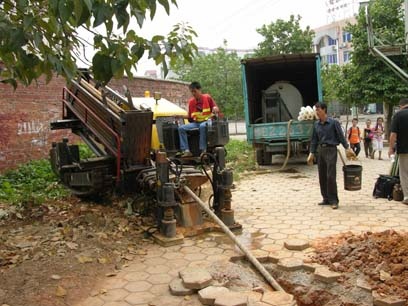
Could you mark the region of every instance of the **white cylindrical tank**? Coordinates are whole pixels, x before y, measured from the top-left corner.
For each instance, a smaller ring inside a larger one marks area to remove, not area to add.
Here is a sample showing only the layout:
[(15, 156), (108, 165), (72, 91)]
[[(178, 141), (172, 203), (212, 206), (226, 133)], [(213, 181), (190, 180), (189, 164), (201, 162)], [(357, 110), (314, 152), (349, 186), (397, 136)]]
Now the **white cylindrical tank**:
[(276, 82), (267, 89), (266, 92), (267, 93), (270, 91), (278, 91), (288, 110), (292, 117), (296, 119), (299, 114), (299, 110), (303, 107), (303, 100), (302, 96), (297, 88), (291, 84), (287, 82), (283, 81)]

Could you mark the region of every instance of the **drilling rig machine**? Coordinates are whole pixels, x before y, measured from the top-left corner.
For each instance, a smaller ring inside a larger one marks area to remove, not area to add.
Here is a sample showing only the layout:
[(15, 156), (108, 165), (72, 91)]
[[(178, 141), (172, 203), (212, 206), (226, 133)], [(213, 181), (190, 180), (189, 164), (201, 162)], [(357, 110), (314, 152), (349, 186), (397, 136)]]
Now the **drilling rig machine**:
[[(222, 120), (215, 121), (212, 125), (207, 127), (208, 151), (190, 160), (176, 159), (175, 154), (179, 148), (176, 117), (167, 115), (161, 117), (157, 107), (166, 104), (158, 96), (150, 107), (136, 102), (137, 98), (132, 98), (128, 91), (125, 97), (106, 86), (98, 86), (87, 73), (82, 73), (77, 79), (72, 81), (69, 87), (64, 87), (62, 95), (62, 119), (51, 123), (51, 129), (70, 129), (75, 134), (79, 136), (96, 156), (91, 158), (81, 160), (78, 145), (68, 143), (67, 139), (52, 144), (50, 155), (52, 168), (65, 186), (78, 196), (87, 197), (114, 192), (132, 197), (134, 204), (144, 208), (145, 212), (153, 213), (159, 230), (154, 236), (159, 243), (169, 245), (182, 241), (183, 235), (175, 229), (177, 225), (187, 228), (205, 228), (202, 211), (194, 199), (185, 192), (185, 186), (196, 192), (201, 191), (201, 186), (209, 180), (211, 184), (213, 193), (211, 207), (219, 218), (228, 226), (233, 229), (241, 228), (240, 224), (236, 223), (231, 205), (231, 189), (233, 182), (233, 171), (227, 168), (225, 159), (226, 153), (224, 146), (229, 138), (227, 122)], [(192, 132), (188, 139), (193, 148), (198, 136), (197, 130)], [(161, 143), (158, 147), (152, 149), (153, 143)]]

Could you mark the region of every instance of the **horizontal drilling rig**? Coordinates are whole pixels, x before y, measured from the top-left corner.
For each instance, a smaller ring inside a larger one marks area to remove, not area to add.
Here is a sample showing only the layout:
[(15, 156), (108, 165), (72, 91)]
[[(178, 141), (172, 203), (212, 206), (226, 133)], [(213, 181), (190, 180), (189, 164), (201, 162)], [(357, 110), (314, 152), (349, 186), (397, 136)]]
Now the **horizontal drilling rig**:
[[(135, 103), (139, 98), (132, 98), (129, 92), (124, 96), (106, 86), (98, 86), (86, 72), (71, 82), (69, 86), (63, 88), (62, 97), (62, 119), (51, 123), (51, 129), (71, 129), (72, 133), (78, 135), (94, 154), (92, 158), (81, 159), (78, 144), (70, 144), (67, 138), (57, 143), (53, 143), (50, 152), (50, 159), (53, 171), (59, 176), (62, 183), (76, 195), (82, 197), (108, 195), (114, 192), (130, 196), (132, 207), (147, 214), (154, 214), (159, 230), (158, 235), (168, 239), (174, 239), (179, 236), (176, 230), (176, 225), (188, 228), (203, 225), (205, 219), (199, 206), (184, 190), (185, 185), (198, 194), (203, 184), (209, 181), (213, 191), (210, 206), (225, 224), (231, 228), (241, 228), (234, 220), (234, 212), (231, 206), (231, 188), (233, 184), (233, 174), (231, 169), (226, 168), (224, 145), (229, 141), (228, 124), (225, 120), (217, 120), (207, 127), (207, 152), (188, 159), (175, 158), (175, 153), (179, 150), (178, 125), (183, 123), (175, 116), (170, 116), (168, 112), (162, 117), (158, 111), (160, 105), (168, 105), (156, 97), (145, 101), (155, 100), (148, 108), (149, 103)], [(189, 141), (193, 154), (198, 144), (199, 132), (194, 130), (189, 133)], [(160, 149), (152, 148), (152, 136), (160, 143)]]

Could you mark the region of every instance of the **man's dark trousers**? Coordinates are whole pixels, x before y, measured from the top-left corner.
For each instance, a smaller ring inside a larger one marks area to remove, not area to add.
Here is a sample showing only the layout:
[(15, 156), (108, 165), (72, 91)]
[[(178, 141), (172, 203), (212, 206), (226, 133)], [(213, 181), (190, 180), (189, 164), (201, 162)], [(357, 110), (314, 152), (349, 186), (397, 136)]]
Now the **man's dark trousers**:
[(337, 187), (336, 176), (337, 152), (337, 146), (326, 146), (328, 147), (319, 146), (318, 165), (319, 178), (320, 188), (324, 203), (325, 202), (331, 204), (338, 204), (339, 200), (338, 199)]

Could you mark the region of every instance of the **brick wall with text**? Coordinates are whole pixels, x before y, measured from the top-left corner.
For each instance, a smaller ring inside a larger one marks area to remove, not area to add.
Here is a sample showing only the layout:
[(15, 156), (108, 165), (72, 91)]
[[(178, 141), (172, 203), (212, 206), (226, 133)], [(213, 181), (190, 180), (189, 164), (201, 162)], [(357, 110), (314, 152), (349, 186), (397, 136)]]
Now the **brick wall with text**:
[[(49, 127), (51, 121), (61, 119), (62, 106), (61, 101), (62, 89), (66, 83), (64, 78), (55, 77), (46, 85), (44, 80), (40, 80), (35, 84), (28, 87), (19, 86), (15, 92), (10, 85), (0, 84), (0, 173), (34, 159), (47, 158), (52, 141), (59, 141), (64, 137), (69, 137), (71, 142), (80, 141), (67, 130), (51, 131)], [(131, 80), (126, 78), (112, 81), (109, 86), (123, 93), (122, 85), (126, 85), (133, 96), (143, 96), (147, 89), (152, 93), (156, 91), (161, 92), (163, 97), (185, 108), (187, 100), (190, 96), (187, 83), (182, 82), (141, 78), (137, 77)]]

